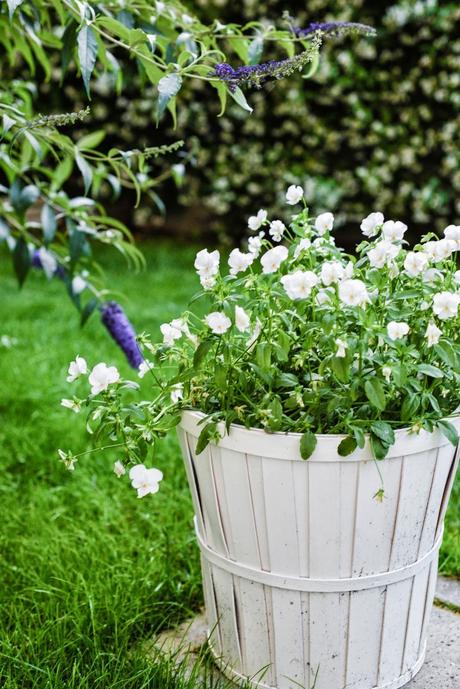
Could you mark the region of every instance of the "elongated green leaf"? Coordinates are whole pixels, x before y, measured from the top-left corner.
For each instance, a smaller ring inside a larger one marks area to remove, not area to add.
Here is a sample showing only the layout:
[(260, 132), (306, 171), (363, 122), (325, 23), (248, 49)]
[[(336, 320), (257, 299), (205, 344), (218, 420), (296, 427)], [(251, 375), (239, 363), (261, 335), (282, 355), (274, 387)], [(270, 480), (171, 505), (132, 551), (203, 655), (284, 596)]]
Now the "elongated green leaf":
[(161, 78), (158, 84), (158, 92), (159, 94), (157, 110), (158, 119), (160, 119), (169, 103), (178, 93), (182, 85), (182, 79), (178, 73), (171, 73)]
[(52, 208), (48, 204), (44, 204), (41, 211), (41, 220), (42, 228), (44, 239), (46, 244), (50, 243), (54, 238), (56, 232), (57, 226), (56, 214)]
[(418, 371), (424, 375), (434, 378), (442, 378), (444, 375), (442, 371), (438, 367), (428, 364), (422, 364), (418, 366)]
[(87, 95), (90, 97), (90, 80), (96, 61), (98, 49), (98, 46), (95, 34), (91, 26), (84, 24), (79, 31), (77, 36), (78, 56), (80, 67), (82, 77)]
[(300, 452), (302, 459), (306, 460), (310, 458), (314, 451), (316, 447), (317, 441), (315, 434), (310, 431), (303, 433), (300, 442)]
[(198, 346), (194, 354), (193, 365), (196, 369), (200, 366), (205, 357), (209, 351), (213, 343), (212, 340), (203, 340)]
[(238, 86), (234, 91), (228, 90), (228, 92), (238, 105), (249, 113), (253, 113), (253, 108), (249, 105), (244, 94)]
[(81, 138), (77, 143), (77, 148), (81, 150), (82, 149), (93, 149), (98, 147), (100, 143), (105, 139), (106, 133), (104, 130), (97, 130), (86, 135)]
[(200, 455), (210, 442), (216, 432), (217, 428), (217, 423), (212, 422), (205, 425), (201, 431), (197, 441), (196, 450), (195, 449), (196, 455)]
[(77, 153), (75, 157), (75, 161), (83, 177), (85, 194), (88, 193), (89, 189), (90, 189), (93, 177), (93, 172), (91, 167), (83, 156)]
[(453, 424), (446, 420), (441, 420), (437, 422), (438, 427), (445, 436), (452, 444), (452, 445), (457, 446), (459, 441), (459, 438), (457, 430), (453, 425)]
[(26, 242), (22, 237), (17, 240), (13, 253), (13, 265), (20, 287), (24, 284), (26, 278), (31, 264), (30, 253)]
[(365, 386), (364, 386), (366, 395), (370, 402), (375, 407), (380, 411), (384, 410), (386, 406), (386, 399), (383, 387), (381, 383), (375, 378), (371, 378), (365, 382)]

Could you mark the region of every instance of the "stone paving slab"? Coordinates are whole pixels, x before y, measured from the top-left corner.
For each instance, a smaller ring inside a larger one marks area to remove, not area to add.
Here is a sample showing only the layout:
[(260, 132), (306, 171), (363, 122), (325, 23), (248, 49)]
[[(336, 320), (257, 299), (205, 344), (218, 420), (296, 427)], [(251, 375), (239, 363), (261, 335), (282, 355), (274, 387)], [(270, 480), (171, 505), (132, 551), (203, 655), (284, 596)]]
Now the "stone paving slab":
[[(405, 689), (460, 689), (460, 614), (445, 608), (434, 606), (430, 624), (426, 657), (424, 665), (415, 678), (405, 685)], [(206, 623), (203, 613), (186, 622), (174, 630), (169, 630), (159, 635), (148, 645), (144, 647), (147, 655), (151, 655), (159, 650), (163, 653), (173, 656), (176, 663), (182, 662), (186, 657), (186, 665), (192, 667), (197, 658), (201, 648), (206, 642)], [(454, 605), (453, 601), (458, 599), (451, 595), (450, 605)], [(456, 589), (449, 588), (449, 592), (456, 594)], [(216, 679), (220, 676), (216, 668)], [(230, 686), (226, 681), (225, 686)], [(445, 590), (440, 588), (438, 592)], [(216, 682), (216, 688), (220, 685)], [(456, 583), (460, 589), (460, 584)]]
[(439, 607), (434, 607), (432, 614), (430, 625), (426, 658), (422, 668), (413, 680), (406, 685), (406, 689), (460, 689), (460, 615)]
[(460, 610), (460, 580), (440, 576), (438, 579), (436, 591), (436, 596), (437, 600), (447, 605), (455, 607)]

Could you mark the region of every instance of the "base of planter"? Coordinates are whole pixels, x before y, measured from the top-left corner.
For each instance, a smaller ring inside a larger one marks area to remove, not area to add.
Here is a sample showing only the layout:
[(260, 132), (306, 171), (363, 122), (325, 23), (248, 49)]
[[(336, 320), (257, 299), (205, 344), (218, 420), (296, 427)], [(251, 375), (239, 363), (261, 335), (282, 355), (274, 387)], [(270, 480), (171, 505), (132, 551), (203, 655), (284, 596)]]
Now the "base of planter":
[[(253, 677), (245, 677), (222, 661), (222, 658), (216, 653), (214, 648), (210, 639), (211, 634), (208, 630), (208, 646), (215, 662), (221, 673), (228, 679), (237, 684), (254, 689), (275, 689), (277, 688), (257, 680)], [(412, 668), (391, 682), (384, 685), (380, 685), (368, 689), (399, 689), (405, 685), (413, 679), (422, 667), (425, 659), (426, 649), (425, 643), (422, 653)], [(346, 687), (330, 687), (330, 689), (346, 689)], [(293, 682), (293, 686), (299, 686), (297, 682)], [(261, 670), (260, 675), (265, 671)], [(305, 689), (310, 689), (310, 687), (305, 687)]]

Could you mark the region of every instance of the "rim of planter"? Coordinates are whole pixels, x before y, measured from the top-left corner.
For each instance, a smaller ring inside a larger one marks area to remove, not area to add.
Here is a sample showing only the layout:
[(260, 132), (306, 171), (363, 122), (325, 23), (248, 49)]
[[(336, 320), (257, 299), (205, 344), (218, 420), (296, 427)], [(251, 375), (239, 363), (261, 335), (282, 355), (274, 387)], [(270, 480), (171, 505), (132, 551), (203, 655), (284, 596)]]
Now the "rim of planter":
[[(241, 425), (232, 423), (227, 434), (224, 422), (220, 422), (217, 427), (222, 437), (218, 444), (220, 448), (268, 458), (304, 461), (300, 454), (300, 433), (278, 431), (271, 433), (259, 428), (247, 428)], [(395, 430), (395, 443), (390, 447), (386, 459), (425, 452), (448, 445), (452, 446), (449, 440), (437, 429), (431, 433), (422, 429), (419, 433), (410, 433), (408, 427)], [(343, 457), (338, 454), (337, 447), (346, 434), (316, 434), (318, 443), (308, 462), (375, 461), (367, 433), (365, 448), (358, 448), (350, 455)], [(182, 413), (181, 427), (194, 437), (198, 437), (203, 427), (200, 423), (207, 415), (203, 412), (192, 409), (185, 409)], [(460, 433), (460, 416), (450, 416), (449, 420)]]

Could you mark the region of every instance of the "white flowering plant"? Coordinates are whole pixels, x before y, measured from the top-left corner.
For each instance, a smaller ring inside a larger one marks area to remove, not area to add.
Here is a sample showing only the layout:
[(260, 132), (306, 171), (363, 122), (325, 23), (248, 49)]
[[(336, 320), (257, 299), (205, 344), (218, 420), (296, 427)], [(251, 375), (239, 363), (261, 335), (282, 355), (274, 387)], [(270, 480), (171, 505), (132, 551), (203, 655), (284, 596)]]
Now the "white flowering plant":
[[(287, 225), (279, 219), (270, 219), (265, 209), (248, 219), (251, 234), (246, 252), (235, 248), (228, 257), (228, 270), (222, 271), (220, 252), (204, 249), (196, 255), (195, 266), (202, 288), (192, 301), (205, 300), (206, 314), (203, 318), (191, 310), (161, 327), (163, 342), (154, 345), (145, 334), (137, 340), (148, 358), (140, 365), (139, 376), (152, 378), (152, 397), (133, 401), (133, 391), (139, 384), (122, 379), (116, 369), (100, 362), (90, 371), (82, 356), (70, 364), (68, 381), (89, 376), (90, 393), (83, 399), (62, 400), (64, 405), (78, 412), (85, 403), (89, 408), (88, 428), (97, 440), (107, 438), (111, 447), (123, 448), (123, 457), (116, 462), (115, 473), (123, 476), (126, 465), (133, 464), (129, 475), (140, 497), (157, 491), (162, 472), (145, 468), (156, 441), (180, 422), (182, 408), (192, 408), (204, 414), (197, 452), (219, 439), (219, 422), (259, 428), (269, 432), (300, 432), (300, 452), (307, 460), (316, 446), (316, 433), (345, 434), (338, 442), (338, 453), (344, 457), (365, 444), (367, 435), (376, 459), (383, 459), (394, 442), (394, 429), (408, 427), (412, 432), (440, 430), (456, 445), (458, 433), (448, 419), (457, 410), (460, 400), (460, 273), (456, 266), (456, 252), (460, 247), (460, 226), (448, 226), (442, 239), (429, 232), (411, 249), (404, 238), (407, 227), (402, 221), (385, 220), (381, 213), (372, 213), (360, 223), (364, 238), (352, 256), (337, 247), (333, 236), (334, 216), (325, 212), (313, 219), (304, 203), (302, 187), (292, 185), (285, 194), (288, 206), (303, 205)], [(79, 455), (61, 451), (61, 457), (71, 469)]]

